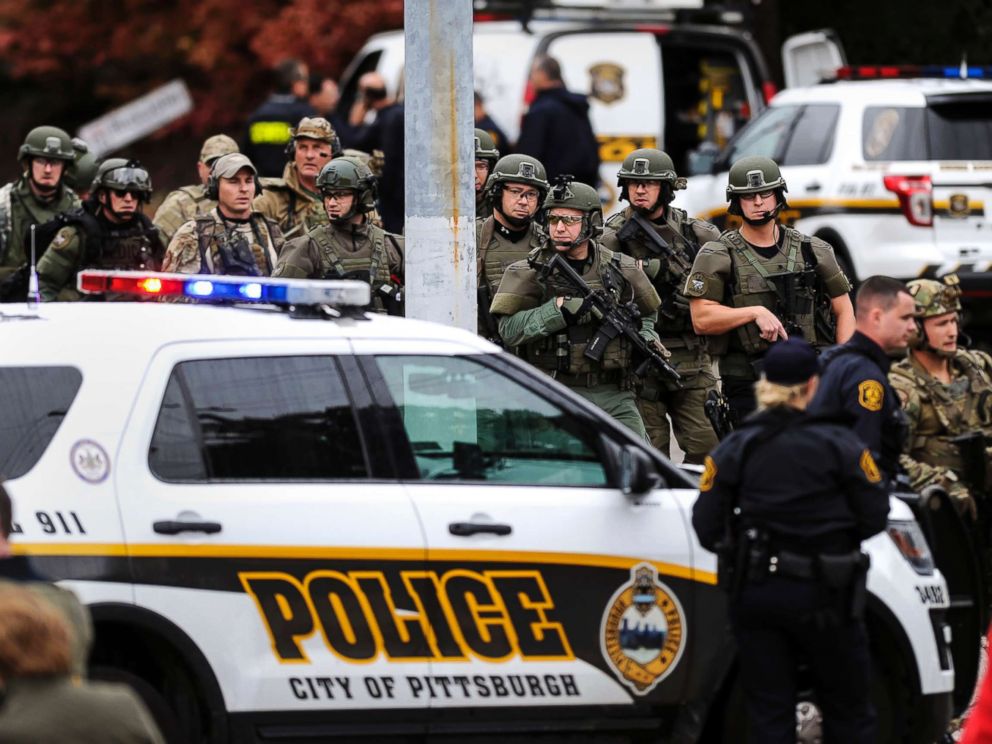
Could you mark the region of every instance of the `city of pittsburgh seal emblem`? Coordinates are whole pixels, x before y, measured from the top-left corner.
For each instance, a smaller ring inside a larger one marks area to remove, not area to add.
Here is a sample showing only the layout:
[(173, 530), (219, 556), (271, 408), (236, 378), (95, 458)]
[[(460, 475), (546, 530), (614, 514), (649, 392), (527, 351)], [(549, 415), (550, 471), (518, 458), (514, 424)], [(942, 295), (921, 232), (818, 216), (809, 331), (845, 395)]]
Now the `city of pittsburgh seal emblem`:
[(674, 592), (659, 581), (656, 568), (643, 562), (632, 568), (630, 582), (620, 587), (611, 599), (603, 619), (601, 630), (601, 644), (604, 657), (622, 682), (638, 695), (645, 695), (676, 668), (685, 647), (685, 617), (683, 609)]

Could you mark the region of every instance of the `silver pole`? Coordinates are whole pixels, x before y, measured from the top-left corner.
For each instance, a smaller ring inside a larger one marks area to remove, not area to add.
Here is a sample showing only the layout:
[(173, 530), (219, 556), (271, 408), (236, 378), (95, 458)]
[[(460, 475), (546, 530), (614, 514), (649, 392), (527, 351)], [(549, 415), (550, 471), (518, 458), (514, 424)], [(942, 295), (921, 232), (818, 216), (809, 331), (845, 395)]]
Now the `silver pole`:
[(474, 218), (474, 181), (472, 35), (472, 0), (406, 0), (404, 4), (405, 42), (405, 244), (406, 316), (476, 331), (476, 256)]

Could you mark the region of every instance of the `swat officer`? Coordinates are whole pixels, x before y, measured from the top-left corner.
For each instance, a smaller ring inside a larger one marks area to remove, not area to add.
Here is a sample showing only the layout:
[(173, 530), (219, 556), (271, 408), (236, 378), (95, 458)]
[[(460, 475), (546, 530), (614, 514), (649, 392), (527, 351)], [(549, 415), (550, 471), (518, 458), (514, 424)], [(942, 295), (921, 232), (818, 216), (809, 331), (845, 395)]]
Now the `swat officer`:
[(534, 220), (548, 193), (549, 187), (544, 167), (538, 160), (526, 155), (507, 155), (497, 161), (487, 179), (483, 196), (492, 206), (491, 214), (476, 223), (478, 294), (478, 333), (495, 343), (503, 343), (496, 321), (489, 313), (489, 309), (504, 273), (511, 264), (526, 258), (531, 251), (545, 244), (548, 236)]
[(56, 215), (79, 207), (80, 202), (76, 194), (65, 185), (64, 177), (76, 154), (70, 137), (64, 130), (51, 126), (39, 126), (30, 131), (19, 149), (18, 158), (23, 171), (19, 179), (0, 188), (0, 281), (27, 263), (30, 258), (29, 229), (33, 225), (41, 225), (53, 219)]
[(948, 275), (941, 281), (924, 279), (909, 281), (906, 286), (916, 302), (917, 330), (911, 340), (909, 357), (892, 365), (888, 377), (907, 416), (908, 436), (906, 453), (899, 459), (917, 493), (929, 485), (939, 485), (949, 493), (961, 511), (977, 517), (976, 496), (984, 499), (991, 484), (989, 473), (992, 451), (986, 445), (988, 435), (992, 433), (992, 358), (986, 352), (966, 350), (958, 346), (960, 330), (960, 288), (957, 275)]
[(610, 340), (600, 360), (595, 362), (584, 354), (600, 327), (573, 286), (558, 273), (545, 271), (551, 257), (560, 253), (591, 289), (608, 292), (617, 302), (635, 302), (641, 316), (639, 333), (656, 343), (654, 324), (661, 299), (635, 260), (600, 246), (597, 241), (603, 226), (601, 203), (597, 191), (583, 183), (560, 181), (549, 194), (544, 205), (550, 230), (550, 245), (536, 247), (525, 260), (514, 262), (502, 277), (491, 307), (491, 314), (498, 319), (499, 332), (507, 346), (516, 347), (523, 358), (577, 392), (646, 439), (646, 432), (636, 404), (631, 377), (631, 344), (622, 335)]
[(37, 266), (39, 286), (43, 300), (76, 300), (81, 298), (75, 287), (75, 273), (84, 268), (158, 271), (165, 247), (156, 228), (142, 211), (142, 206), (148, 202), (153, 191), (149, 174), (137, 161), (111, 157), (102, 163), (94, 180), (90, 199), (80, 208), (61, 216), (65, 224), (57, 233)]
[(360, 160), (342, 156), (325, 165), (315, 183), (321, 194), (328, 224), (312, 226), (304, 235), (287, 242), (280, 256), (274, 276), (293, 278), (360, 279), (370, 283), (372, 290), (372, 310), (402, 316), (403, 238), (370, 223), (367, 215), (375, 208), (376, 180), (370, 169)]
[(741, 675), (749, 718), (749, 741), (765, 744), (793, 744), (796, 740), (797, 664), (803, 660), (810, 668), (823, 718), (823, 741), (829, 744), (874, 743), (874, 718), (869, 691), (869, 650), (863, 615), (866, 592), (867, 557), (860, 552), (860, 542), (885, 529), (889, 503), (882, 477), (867, 447), (840, 424), (815, 418), (804, 411), (817, 388), (817, 352), (800, 338), (774, 343), (766, 354), (763, 372), (756, 385), (757, 411), (707, 456), (692, 520), (700, 543), (720, 556), (719, 580), (730, 593), (730, 620), (737, 640)]
[(485, 130), (476, 128), (474, 135), (475, 157), (474, 165), (476, 214), (478, 219), (483, 219), (492, 213), (492, 203), (486, 198), (484, 190), (488, 177), (499, 158), (500, 154), (491, 135)]
[(729, 400), (733, 419), (738, 422), (754, 409), (753, 384), (760, 371), (761, 360), (770, 343), (799, 334), (816, 348), (847, 340), (854, 329), (854, 316), (849, 296), (850, 284), (838, 265), (830, 244), (777, 223), (776, 216), (786, 205), (786, 183), (776, 162), (764, 157), (745, 157), (732, 164), (727, 190), (728, 212), (743, 218), (741, 229), (725, 231), (718, 240), (704, 245), (696, 257), (685, 289), (694, 329), (699, 334), (715, 337), (709, 351), (719, 357), (719, 368), (724, 392)]
[(91, 186), (99, 167), (100, 161), (89, 148), (86, 142), (79, 138), (73, 138), (72, 142), (75, 153), (75, 161), (67, 168), (64, 178), (64, 183), (77, 194), (80, 200), (84, 201), (89, 197)]
[(302, 235), (311, 227), (327, 222), (316, 180), (322, 169), (332, 159), (343, 154), (340, 139), (326, 119), (318, 117), (304, 117), (292, 131), (290, 143), (286, 150), (288, 158), (282, 178), (267, 178), (262, 180), (264, 191), (255, 201), (254, 208), (278, 224), (286, 238)]
[(701, 464), (704, 456), (716, 445), (717, 439), (712, 426), (704, 414), (704, 404), (709, 393), (718, 387), (706, 336), (697, 336), (693, 330), (687, 299), (682, 293), (699, 246), (719, 239), (719, 230), (708, 223), (688, 217), (685, 211), (671, 205), (676, 190), (685, 187), (685, 180), (676, 176), (673, 160), (661, 150), (647, 148), (634, 151), (624, 160), (618, 174), (619, 197), (630, 205), (607, 221), (601, 242), (603, 246), (649, 263), (653, 283), (662, 301), (656, 330), (663, 344), (672, 354), (670, 361), (682, 377), (681, 390), (654, 375), (645, 379), (638, 391), (638, 407), (653, 445), (667, 455), (670, 448), (670, 430), (666, 415), (671, 417), (672, 428), (688, 463)]
[(272, 272), (284, 242), (278, 225), (252, 209), (252, 201), (261, 189), (255, 167), (247, 157), (239, 153), (232, 153), (215, 159), (206, 186), (205, 197), (218, 202), (216, 207), (181, 226), (168, 246), (162, 267), (162, 271), (195, 274), (220, 274), (244, 276), (269, 276)]
[(237, 143), (230, 137), (224, 134), (217, 134), (206, 139), (202, 146), (196, 168), (200, 183), (181, 187), (167, 195), (155, 213), (153, 223), (159, 230), (165, 243), (169, 244), (179, 228), (190, 220), (207, 213), (216, 206), (216, 200), (207, 196), (207, 184), (213, 163), (223, 155), (240, 152)]
[(847, 421), (858, 437), (868, 445), (888, 484), (900, 471), (899, 459), (906, 436), (905, 418), (887, 378), (893, 356), (904, 354), (915, 327), (915, 303), (904, 284), (890, 277), (874, 276), (868, 278), (860, 287), (856, 296), (856, 330), (848, 342), (828, 350), (822, 356), (822, 381), (809, 410), (814, 414)]

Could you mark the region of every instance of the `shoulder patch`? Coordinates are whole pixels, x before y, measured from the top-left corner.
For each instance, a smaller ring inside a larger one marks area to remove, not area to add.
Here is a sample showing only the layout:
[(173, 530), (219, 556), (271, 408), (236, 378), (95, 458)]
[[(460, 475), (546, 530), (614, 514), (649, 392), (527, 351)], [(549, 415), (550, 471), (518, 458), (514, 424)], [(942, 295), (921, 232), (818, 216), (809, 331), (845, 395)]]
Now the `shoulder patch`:
[(882, 407), (884, 399), (884, 389), (880, 382), (873, 380), (866, 380), (858, 384), (858, 401), (861, 406), (867, 410), (874, 412), (880, 411)]
[(705, 492), (712, 489), (715, 477), (717, 473), (717, 469), (711, 456), (706, 456), (704, 460), (704, 469), (700, 478), (699, 489), (700, 492)]
[(696, 297), (702, 296), (707, 293), (708, 285), (708, 281), (705, 275), (700, 272), (695, 272), (688, 278), (685, 289), (685, 294), (689, 296)]
[(878, 467), (870, 453), (866, 448), (862, 453), (859, 460), (859, 465), (869, 483), (879, 483), (882, 478)]

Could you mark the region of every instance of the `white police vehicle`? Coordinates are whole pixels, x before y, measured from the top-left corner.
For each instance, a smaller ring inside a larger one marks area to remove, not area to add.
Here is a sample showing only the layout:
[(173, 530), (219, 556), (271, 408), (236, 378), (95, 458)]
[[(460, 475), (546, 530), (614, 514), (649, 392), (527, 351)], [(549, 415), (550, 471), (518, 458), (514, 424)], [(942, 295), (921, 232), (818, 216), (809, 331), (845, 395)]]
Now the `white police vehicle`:
[[(172, 742), (213, 742), (446, 739), (578, 734), (592, 741), (627, 731), (636, 740), (661, 742), (688, 701), (711, 701), (710, 740), (740, 740), (739, 693), (727, 660), (724, 593), (716, 586), (715, 557), (698, 546), (689, 522), (696, 481), (569, 390), (472, 334), (427, 323), (363, 314), (369, 287), (351, 282), (310, 282), (87, 271), (78, 280), (83, 291), (261, 302), (235, 306), (105, 302), (0, 307), (0, 467), (16, 505), (14, 547), (41, 571), (71, 586), (92, 609), (96, 630), (92, 674), (130, 682), (143, 695)], [(875, 658), (874, 692), (885, 732), (930, 742), (947, 721), (954, 675), (946, 623), (947, 588), (906, 505), (893, 499), (888, 532), (865, 543), (871, 555), (869, 623)]]
[(729, 165), (742, 156), (763, 155), (778, 161), (789, 188), (783, 219), (803, 232), (829, 241), (852, 281), (880, 273), (902, 279), (959, 273), (966, 303), (982, 325), (992, 325), (992, 309), (986, 301), (992, 287), (992, 67), (841, 67), (834, 82), (781, 91), (762, 114), (751, 121), (722, 152), (698, 152), (690, 160), (689, 186), (676, 202), (694, 215), (728, 228), (738, 225), (727, 218), (726, 184)]

